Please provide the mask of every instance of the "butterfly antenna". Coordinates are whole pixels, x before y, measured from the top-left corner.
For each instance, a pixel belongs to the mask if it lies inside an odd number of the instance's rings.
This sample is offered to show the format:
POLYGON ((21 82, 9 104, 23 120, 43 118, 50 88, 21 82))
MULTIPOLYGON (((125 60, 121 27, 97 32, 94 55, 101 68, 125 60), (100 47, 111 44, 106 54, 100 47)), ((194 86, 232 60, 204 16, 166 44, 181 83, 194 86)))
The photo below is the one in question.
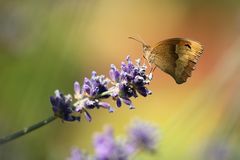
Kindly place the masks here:
POLYGON ((137 39, 133 37, 129 37, 127 38, 132 39, 144 45, 146 45, 144 42, 137 39))
POLYGON ((141 34, 137 34, 137 35, 141 42, 145 44, 146 45, 147 44, 140 35, 141 34))

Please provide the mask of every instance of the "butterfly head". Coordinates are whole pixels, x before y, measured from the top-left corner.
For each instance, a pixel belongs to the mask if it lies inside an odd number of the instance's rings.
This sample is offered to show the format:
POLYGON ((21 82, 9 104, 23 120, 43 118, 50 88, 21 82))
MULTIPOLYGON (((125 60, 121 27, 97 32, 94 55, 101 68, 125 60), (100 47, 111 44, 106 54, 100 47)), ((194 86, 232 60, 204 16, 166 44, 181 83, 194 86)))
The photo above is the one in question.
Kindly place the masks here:
POLYGON ((129 37, 127 38, 132 39, 142 44, 143 48, 144 57, 148 58, 151 52, 151 46, 146 44, 142 39, 142 41, 137 39, 133 37, 129 37))
POLYGON ((151 53, 151 49, 152 50, 150 45, 143 44, 143 53, 145 58, 146 56, 147 60, 150 55, 151 53))

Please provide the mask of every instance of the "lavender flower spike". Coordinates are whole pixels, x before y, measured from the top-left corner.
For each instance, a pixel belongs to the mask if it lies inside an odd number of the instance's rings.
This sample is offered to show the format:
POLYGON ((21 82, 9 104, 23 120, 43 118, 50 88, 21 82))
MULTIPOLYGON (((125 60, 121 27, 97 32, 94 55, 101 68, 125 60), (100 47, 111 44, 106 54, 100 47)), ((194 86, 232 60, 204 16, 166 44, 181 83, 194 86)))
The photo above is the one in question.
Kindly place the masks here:
POLYGON ((114 65, 112 64, 109 71, 110 79, 109 79, 103 75, 99 75, 93 70, 91 78, 85 78, 81 87, 80 83, 76 81, 74 83, 74 96, 69 95, 64 95, 57 90, 54 97, 53 95, 50 99, 53 109, 54 115, 66 121, 71 121, 80 120, 82 113, 89 122, 92 118, 88 111, 89 110, 97 109, 101 108, 106 109, 110 112, 114 111, 113 107, 109 103, 102 101, 105 99, 111 97, 116 102, 116 106, 120 107, 124 104, 128 105, 131 110, 135 108, 131 100, 132 97, 137 98, 139 94, 145 97, 151 94, 151 91, 148 90, 146 86, 150 83, 151 79, 146 73, 147 66, 141 64, 140 60, 136 60, 135 65, 131 60, 129 56, 126 58, 126 62, 121 62, 121 69, 119 69, 114 65), (71 98, 74 97, 74 99, 71 98))

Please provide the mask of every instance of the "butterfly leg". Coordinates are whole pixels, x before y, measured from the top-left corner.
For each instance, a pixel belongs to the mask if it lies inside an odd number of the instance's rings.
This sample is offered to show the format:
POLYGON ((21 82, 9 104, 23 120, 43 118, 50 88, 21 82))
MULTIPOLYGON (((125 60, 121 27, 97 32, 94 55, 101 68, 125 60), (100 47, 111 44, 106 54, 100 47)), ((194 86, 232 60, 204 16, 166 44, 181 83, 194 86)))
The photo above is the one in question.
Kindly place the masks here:
POLYGON ((153 72, 155 71, 156 67, 157 66, 152 67, 151 63, 150 65, 151 69, 150 68, 149 79, 152 80, 153 78, 153 72))
POLYGON ((141 57, 141 62, 142 60, 144 65, 146 62, 146 57, 144 55, 141 57))
POLYGON ((153 73, 157 67, 157 66, 152 67, 150 64, 151 70, 150 68, 150 73, 153 73))
POLYGON ((154 72, 157 67, 158 66, 154 66, 153 71, 152 69, 152 74, 154 72))

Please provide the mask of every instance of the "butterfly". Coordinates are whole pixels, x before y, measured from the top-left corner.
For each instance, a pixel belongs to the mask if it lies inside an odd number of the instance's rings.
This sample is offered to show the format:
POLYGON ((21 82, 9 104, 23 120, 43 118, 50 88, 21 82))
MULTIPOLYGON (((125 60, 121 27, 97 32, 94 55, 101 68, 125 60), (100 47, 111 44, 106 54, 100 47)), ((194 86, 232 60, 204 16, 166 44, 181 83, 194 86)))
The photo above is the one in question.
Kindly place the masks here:
POLYGON ((151 67, 151 74, 155 69, 156 67, 160 68, 163 71, 173 77, 177 84, 181 84, 185 82, 186 82, 188 77, 191 77, 192 72, 195 68, 196 63, 198 62, 199 58, 203 52, 203 47, 199 42, 184 38, 172 38, 161 41, 157 43, 155 47, 152 47, 144 42, 139 40, 132 37, 128 37, 131 39, 135 40, 139 42, 143 45, 143 57, 147 60, 151 67), (156 65, 153 68, 152 65, 156 65))

